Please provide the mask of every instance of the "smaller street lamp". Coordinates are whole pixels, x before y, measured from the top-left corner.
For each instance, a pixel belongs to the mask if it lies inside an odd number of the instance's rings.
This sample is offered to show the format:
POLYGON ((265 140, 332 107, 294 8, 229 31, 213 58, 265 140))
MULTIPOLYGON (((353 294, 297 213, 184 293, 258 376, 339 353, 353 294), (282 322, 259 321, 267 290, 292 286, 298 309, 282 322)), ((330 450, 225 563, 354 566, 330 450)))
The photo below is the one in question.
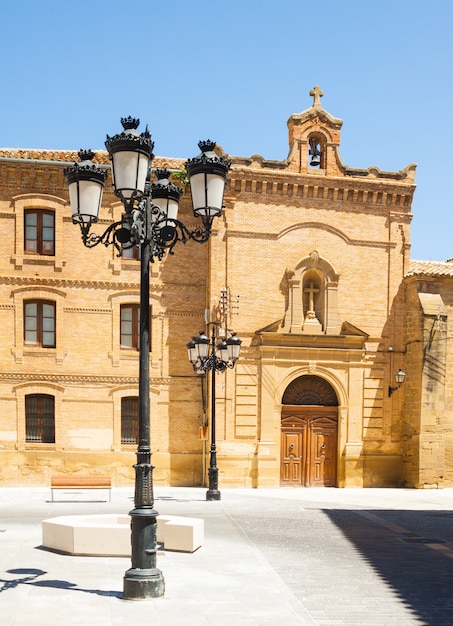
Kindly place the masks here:
POLYGON ((221 494, 218 488, 218 471, 216 455, 216 407, 215 376, 216 372, 223 372, 228 368, 233 368, 239 356, 242 341, 234 333, 227 339, 223 338, 216 347, 216 323, 210 323, 212 326, 211 341, 203 331, 202 331, 187 344, 189 360, 197 373, 205 373, 211 370, 211 431, 210 464, 208 471, 209 485, 206 495, 206 500, 221 500, 221 494))
POLYGON ((404 382, 406 378, 406 373, 400 368, 396 374, 395 375, 395 380, 397 384, 398 385, 394 387, 390 386, 389 387, 388 393, 389 397, 393 394, 393 392, 398 390, 404 382))

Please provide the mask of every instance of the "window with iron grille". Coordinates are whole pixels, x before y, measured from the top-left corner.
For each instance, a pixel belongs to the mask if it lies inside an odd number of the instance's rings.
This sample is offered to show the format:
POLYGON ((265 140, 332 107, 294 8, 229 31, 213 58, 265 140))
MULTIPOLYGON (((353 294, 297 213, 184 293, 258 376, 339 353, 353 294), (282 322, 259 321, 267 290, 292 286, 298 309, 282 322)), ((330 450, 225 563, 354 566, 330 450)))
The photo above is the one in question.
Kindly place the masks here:
POLYGON ((55 443, 55 407, 54 396, 45 394, 30 394, 25 397, 25 418, 26 442, 43 443, 55 443))
POLYGON ((134 444, 138 443, 138 397, 123 397, 121 400, 121 444, 134 444))
POLYGON ((55 306, 55 302, 42 300, 28 300, 24 302, 24 344, 28 346, 37 346, 45 348, 54 348, 56 344, 55 331, 56 315, 55 306))
POLYGON ((55 215, 53 211, 39 210, 25 210, 24 217, 24 251, 28 254, 44 255, 55 256, 55 215))

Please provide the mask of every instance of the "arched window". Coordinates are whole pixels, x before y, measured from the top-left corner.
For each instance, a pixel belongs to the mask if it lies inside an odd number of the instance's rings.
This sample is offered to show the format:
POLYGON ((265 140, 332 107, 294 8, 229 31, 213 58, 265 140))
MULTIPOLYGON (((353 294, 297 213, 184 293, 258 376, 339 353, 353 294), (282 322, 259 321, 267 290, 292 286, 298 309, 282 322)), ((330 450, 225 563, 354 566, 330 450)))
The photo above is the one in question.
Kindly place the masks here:
POLYGON ((291 382, 285 390, 282 400, 282 405, 301 405, 324 406, 338 406, 338 399, 334 389, 326 380, 318 376, 312 375, 303 375, 291 382))
POLYGON ((25 438, 26 442, 35 443, 55 443, 55 400, 54 396, 46 394, 30 394, 25 396, 25 438))

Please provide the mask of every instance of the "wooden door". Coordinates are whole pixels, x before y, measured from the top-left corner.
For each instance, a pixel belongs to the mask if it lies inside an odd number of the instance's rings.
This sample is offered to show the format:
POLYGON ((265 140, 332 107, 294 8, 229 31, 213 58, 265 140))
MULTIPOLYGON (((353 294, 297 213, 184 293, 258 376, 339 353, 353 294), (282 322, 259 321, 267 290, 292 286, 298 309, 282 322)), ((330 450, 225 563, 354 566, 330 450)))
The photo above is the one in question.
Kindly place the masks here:
POLYGON ((337 437, 337 421, 330 418, 331 417, 324 416, 322 417, 313 417, 310 421, 310 461, 307 467, 308 472, 307 481, 307 486, 335 486, 336 482, 336 459, 337 437))
POLYGON ((289 417, 282 423, 281 446, 281 480, 282 484, 295 485, 299 485, 303 484, 304 464, 303 451, 305 447, 305 438, 306 424, 297 417, 289 417))
POLYGON ((299 406, 295 407, 285 407, 282 419, 281 444, 281 485, 314 487, 315 486, 330 487, 336 485, 337 435, 337 407, 306 407, 299 406))

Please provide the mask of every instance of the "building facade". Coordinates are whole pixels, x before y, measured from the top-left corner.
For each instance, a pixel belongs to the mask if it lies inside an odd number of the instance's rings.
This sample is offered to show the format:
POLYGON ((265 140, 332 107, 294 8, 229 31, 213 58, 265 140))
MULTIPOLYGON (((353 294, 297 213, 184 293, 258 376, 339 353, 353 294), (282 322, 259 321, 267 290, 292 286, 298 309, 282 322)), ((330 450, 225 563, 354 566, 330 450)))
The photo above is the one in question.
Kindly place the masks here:
MULTIPOLYGON (((289 153, 285 161, 270 161, 258 156, 232 157, 223 213, 208 244, 187 243, 151 266, 151 429, 155 483, 200 486, 205 478, 209 397, 206 377, 194 373, 186 355, 186 343, 212 320, 243 339, 241 356, 234 369, 217 375, 216 398, 217 443, 220 486, 268 487, 283 486, 383 487, 388 486, 439 487, 453 485, 453 416, 449 375, 453 353, 449 348, 448 310, 453 300, 453 263, 410 262, 411 205, 415 187, 415 164, 396 172, 349 168, 339 155, 342 121, 329 114, 321 104, 322 91, 312 89, 313 105, 288 119, 289 153), (393 377, 401 367, 407 379, 398 389, 393 377)), ((47 485, 52 473, 109 473, 115 485, 132 484, 137 432, 139 261, 133 254, 118 256, 114 247, 85 249, 71 220, 63 169, 77 160, 75 152, 0 150, 0 217, 4 248, 0 258, 0 485, 47 485)), ((113 194, 109 175, 98 231, 121 217, 122 205, 113 194)), ((183 222, 195 226, 190 207, 190 191, 186 188, 180 209, 183 222)), ((184 162, 177 159, 155 159, 153 166, 181 170, 184 162)), ((98 152, 96 161, 107 166, 107 154, 98 152)))

